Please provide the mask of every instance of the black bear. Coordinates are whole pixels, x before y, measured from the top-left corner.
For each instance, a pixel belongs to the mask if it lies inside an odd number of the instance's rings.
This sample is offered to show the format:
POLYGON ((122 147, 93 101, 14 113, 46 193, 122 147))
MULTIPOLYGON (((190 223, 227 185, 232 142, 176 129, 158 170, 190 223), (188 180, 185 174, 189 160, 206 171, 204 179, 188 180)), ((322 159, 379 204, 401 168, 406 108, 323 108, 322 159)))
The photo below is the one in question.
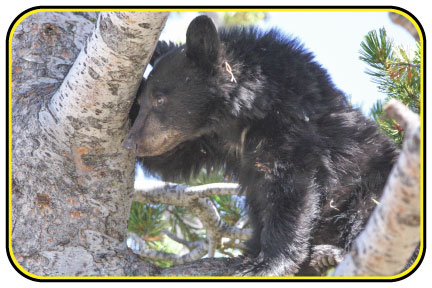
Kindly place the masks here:
POLYGON ((157 173, 167 180, 187 179, 203 167, 225 169, 238 179, 246 199, 254 236, 247 242, 246 261, 240 269, 240 275, 287 275, 300 274, 310 259, 312 248, 321 245, 331 245, 346 250, 364 226, 382 192, 386 179, 397 156, 395 144, 381 134, 376 125, 350 106, 343 93, 334 86, 327 73, 302 46, 296 39, 291 39, 274 30, 262 32, 254 28, 232 28, 218 32, 210 18, 201 15, 192 21, 187 30, 185 46, 160 42, 153 58, 154 69, 139 90, 138 97, 139 111, 124 146, 135 151, 139 161, 150 171, 157 173))

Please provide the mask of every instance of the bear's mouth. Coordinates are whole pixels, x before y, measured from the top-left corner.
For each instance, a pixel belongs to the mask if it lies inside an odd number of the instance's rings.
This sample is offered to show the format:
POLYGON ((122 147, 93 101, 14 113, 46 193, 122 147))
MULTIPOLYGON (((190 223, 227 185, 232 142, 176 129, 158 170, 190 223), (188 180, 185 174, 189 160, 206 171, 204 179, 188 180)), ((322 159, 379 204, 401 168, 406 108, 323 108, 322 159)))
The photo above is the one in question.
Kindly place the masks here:
POLYGON ((148 139, 142 143, 137 145, 135 152, 136 157, 141 157, 158 156, 168 152, 175 149, 178 145, 185 141, 185 136, 180 131, 176 130, 170 130, 156 137, 145 137, 148 139))

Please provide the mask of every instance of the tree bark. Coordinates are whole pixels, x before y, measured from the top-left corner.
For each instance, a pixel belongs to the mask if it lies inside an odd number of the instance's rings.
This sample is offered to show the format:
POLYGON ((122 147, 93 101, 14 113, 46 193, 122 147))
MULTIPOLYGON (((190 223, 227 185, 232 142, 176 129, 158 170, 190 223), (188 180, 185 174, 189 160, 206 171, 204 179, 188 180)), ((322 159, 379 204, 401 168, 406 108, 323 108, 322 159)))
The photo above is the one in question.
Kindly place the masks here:
POLYGON ((151 55, 167 17, 167 13, 148 12, 126 13, 55 13, 39 12, 25 18, 19 25, 13 35, 12 50, 12 251, 19 264, 27 271, 36 275, 64 275, 68 276, 87 275, 149 275, 154 267, 135 256, 127 250, 125 239, 134 181, 134 155, 121 147, 128 129, 128 113, 146 65, 151 55))
MULTIPOLYGON (((39 12, 26 17, 14 31, 12 47, 12 254, 24 270, 39 276, 211 276, 233 275, 236 266, 243 259, 203 259, 186 264, 164 269, 160 269, 136 256, 126 248, 127 221, 134 190, 134 155, 121 147, 128 128, 128 112, 143 72, 168 14, 155 12, 117 13, 58 13, 39 12)), ((388 201, 383 198, 375 214, 380 217, 388 212, 391 218, 385 225, 395 233, 390 235, 392 245, 378 245, 391 247, 401 240, 404 257, 390 257, 392 261, 400 261, 387 273, 394 273, 403 262, 418 239, 420 213, 418 204, 419 176, 418 151, 419 139, 416 135, 407 147, 409 154, 396 164, 399 175, 405 174, 404 180, 413 189, 409 191, 395 182, 385 189, 388 201), (400 202, 393 202, 391 191, 401 192, 397 198, 400 202), (391 226, 397 222, 402 225, 404 233, 397 232, 399 226, 391 226)), ((379 229, 364 233, 364 241, 372 245, 389 236, 379 229)), ((378 264, 371 255, 361 258, 346 258, 357 263, 373 263, 380 270, 389 252, 384 250, 384 256, 378 264)), ((352 266, 342 263, 336 270, 336 275, 364 275, 349 270, 352 266)), ((185 198, 196 197, 197 191, 185 189, 185 198)), ((150 197, 139 192, 135 197, 150 197)), ((209 228, 215 220, 208 217, 209 228)), ((392 250, 393 255, 400 256, 399 252, 392 250)))
POLYGON ((378 205, 373 212, 363 232, 355 239, 350 252, 336 268, 333 274, 335 276, 391 276, 399 274, 410 259, 420 242, 421 232, 421 148, 421 129, 419 117, 400 102, 393 99, 386 104, 384 109, 389 117, 399 122, 406 132, 401 153, 390 174, 378 205))

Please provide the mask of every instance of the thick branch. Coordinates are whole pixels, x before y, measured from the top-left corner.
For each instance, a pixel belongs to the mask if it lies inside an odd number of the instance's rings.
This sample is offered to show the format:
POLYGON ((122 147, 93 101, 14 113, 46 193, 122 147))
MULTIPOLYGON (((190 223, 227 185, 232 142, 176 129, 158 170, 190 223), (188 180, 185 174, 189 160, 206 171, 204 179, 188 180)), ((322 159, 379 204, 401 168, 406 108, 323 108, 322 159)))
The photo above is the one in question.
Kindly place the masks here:
POLYGON ((149 185, 150 182, 144 181, 145 182, 136 181, 135 186, 135 190, 134 201, 146 203, 150 201, 153 203, 163 203, 178 206, 190 206, 191 201, 201 198, 208 197, 212 195, 239 195, 239 185, 235 183, 216 183, 197 186, 190 186, 182 184, 176 184, 157 181, 151 182, 153 184, 149 185))
POLYGON ((220 258, 204 258, 193 262, 162 269, 160 269, 160 273, 156 276, 231 276, 236 270, 236 266, 242 262, 242 258, 234 258, 222 257, 220 258))
POLYGON ((146 242, 140 238, 137 234, 133 233, 129 233, 129 237, 138 245, 138 249, 134 250, 136 254, 142 257, 159 260, 167 260, 172 261, 174 265, 178 265, 197 260, 201 258, 206 255, 208 249, 207 245, 204 241, 198 242, 194 242, 194 247, 191 252, 180 256, 172 253, 165 252, 146 249, 146 242))
POLYGON ((420 159, 421 145, 420 122, 418 116, 412 112, 400 102, 393 100, 386 105, 385 110, 389 116, 399 121, 406 131, 403 148, 398 160, 394 166, 388 180, 382 196, 365 229, 355 241, 350 253, 346 256, 344 260, 334 271, 334 276, 388 276, 395 275, 401 272, 415 250, 420 240, 421 208, 421 166, 420 159))
POLYGON ((36 12, 21 23, 14 38, 14 85, 12 154, 13 184, 12 200, 14 223, 12 238, 14 255, 22 267, 33 274, 42 275, 110 275, 125 276, 145 273, 151 265, 143 265, 138 256, 130 256, 125 243, 134 177, 134 154, 122 148, 122 141, 127 133, 128 113, 147 60, 151 55, 168 13, 147 12, 139 13, 110 13, 90 14, 92 21, 85 20, 86 25, 75 25, 82 18, 76 13, 36 12), (67 72, 69 72, 59 88, 58 83, 67 72), (94 31, 89 37, 79 34, 94 31), (84 44, 77 57, 78 49, 84 44), (33 67, 39 68, 35 74, 33 67))
MULTIPOLYGON (((154 40, 152 45, 148 45, 148 40, 158 36, 166 18, 166 13, 154 13, 149 14, 139 13, 100 13, 96 28, 87 41, 60 87, 40 113, 39 119, 43 127, 56 137, 58 142, 63 142, 65 148, 70 148, 70 142, 77 147, 85 146, 80 142, 89 142, 88 138, 102 138, 121 142, 124 137, 113 137, 113 133, 128 132, 124 128, 130 106, 147 62, 157 42, 154 40), (143 23, 154 29, 143 29, 143 23)), ((109 142, 111 148, 113 143, 109 142)), ((121 143, 117 143, 120 148, 121 143)))

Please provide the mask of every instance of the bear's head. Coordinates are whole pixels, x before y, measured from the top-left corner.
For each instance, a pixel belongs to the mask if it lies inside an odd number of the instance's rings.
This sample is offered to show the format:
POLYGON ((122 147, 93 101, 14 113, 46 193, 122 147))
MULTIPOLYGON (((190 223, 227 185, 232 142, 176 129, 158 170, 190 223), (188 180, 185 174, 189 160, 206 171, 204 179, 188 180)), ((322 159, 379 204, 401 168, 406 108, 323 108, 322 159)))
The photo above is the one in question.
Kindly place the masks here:
POLYGON ((217 30, 211 19, 206 16, 199 16, 190 23, 186 35, 186 44, 181 46, 169 45, 164 42, 159 42, 152 60, 153 70, 140 88, 137 97, 138 103, 140 107, 138 115, 124 143, 125 148, 135 150, 137 156, 156 156, 171 150, 181 143, 198 137, 210 131, 216 116, 216 111, 221 105, 220 91, 217 74, 222 64, 220 58, 221 46, 217 30))

